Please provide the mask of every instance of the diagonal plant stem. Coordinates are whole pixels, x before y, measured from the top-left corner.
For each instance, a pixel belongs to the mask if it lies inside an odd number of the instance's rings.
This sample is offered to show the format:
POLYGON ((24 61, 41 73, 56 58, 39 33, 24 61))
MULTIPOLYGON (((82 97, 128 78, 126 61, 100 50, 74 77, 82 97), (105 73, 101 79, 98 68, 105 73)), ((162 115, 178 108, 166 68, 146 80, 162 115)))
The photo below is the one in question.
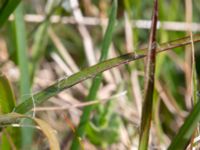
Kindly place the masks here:
MULTIPOLYGON (((107 59, 108 52, 110 44, 111 44, 113 32, 114 30, 116 17, 117 15, 117 0, 114 0, 112 5, 111 12, 109 17, 109 21, 108 26, 105 33, 102 44, 101 55, 99 62, 101 62, 107 59)), ((82 116, 81 117, 80 122, 77 128, 75 136, 72 142, 71 149, 74 150, 78 150, 80 146, 80 142, 78 138, 76 137, 82 137, 84 133, 90 117, 90 114, 93 108, 92 104, 91 106, 84 107, 82 116)), ((93 101, 96 97, 97 93, 99 89, 103 78, 101 73, 99 74, 97 74, 97 75, 93 80, 87 99, 89 101, 93 101)))
MULTIPOLYGON (((51 97, 55 96, 56 95, 62 91, 75 85, 85 80, 93 77, 100 73, 123 64, 143 58, 146 56, 147 49, 141 49, 143 50, 138 50, 134 53, 130 53, 114 58, 107 60, 92 66, 84 69, 72 75, 57 82, 43 90, 31 96, 23 102, 15 107, 14 111, 20 113, 25 113, 32 109, 34 105, 32 99, 36 100, 34 101, 36 105, 38 105, 46 101, 51 97)), ((191 40, 189 35, 188 37, 186 37, 169 42, 162 44, 161 45, 157 47, 157 53, 173 49, 174 48, 180 47, 191 44, 191 40)), ((199 42, 200 42, 200 34, 197 34, 193 36, 194 43, 199 42)))
POLYGON ((145 75, 145 90, 143 106, 142 111, 142 116, 140 130, 140 131, 139 150, 146 150, 148 149, 149 133, 151 125, 152 112, 153 102, 154 84, 155 69, 156 59, 156 36, 158 12, 158 1, 156 0, 154 2, 154 10, 152 18, 151 32, 150 33, 148 50, 147 55, 147 63, 145 75))
POLYGON ((169 147, 168 146, 168 150, 185 149, 186 149, 187 146, 196 128, 198 123, 199 123, 200 119, 200 101, 198 101, 196 105, 194 107, 189 115, 185 120, 184 123, 179 130, 175 137, 173 138, 171 143, 169 147))

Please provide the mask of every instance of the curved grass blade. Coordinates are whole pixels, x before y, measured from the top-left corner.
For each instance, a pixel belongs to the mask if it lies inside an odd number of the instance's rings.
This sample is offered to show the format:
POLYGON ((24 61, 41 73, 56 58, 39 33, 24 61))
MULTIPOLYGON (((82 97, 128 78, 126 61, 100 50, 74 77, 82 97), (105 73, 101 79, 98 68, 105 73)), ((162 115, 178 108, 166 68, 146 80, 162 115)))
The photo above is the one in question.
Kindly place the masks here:
POLYGON ((60 150, 59 143, 56 137, 55 132, 49 125, 49 124, 42 120, 37 118, 32 118, 28 116, 15 113, 11 113, 4 115, 0 115, 0 126, 7 126, 11 124, 19 122, 20 119, 25 118, 33 120, 40 128, 41 130, 47 138, 49 142, 50 146, 50 149, 53 150, 60 150))
POLYGON ((3 5, 0 11, 0 29, 7 20, 10 15, 15 9, 21 1, 22 0, 6 0, 3 5))
POLYGON ((33 98, 36 106, 37 105, 38 105, 45 101, 49 98, 56 95, 65 89, 69 88, 89 78, 95 77, 98 74, 102 72, 110 69, 117 66, 128 63, 128 62, 139 59, 145 57, 145 55, 135 55, 134 53, 130 53, 130 54, 123 55, 119 57, 107 60, 90 67, 84 69, 79 72, 76 73, 59 81, 45 89, 40 92, 37 93, 23 102, 17 106, 15 108, 15 112, 21 113, 25 113, 31 109, 33 108, 33 98))
POLYGON ((140 129, 140 135, 139 146, 139 150, 146 150, 148 149, 149 133, 151 125, 152 113, 153 102, 154 84, 155 69, 156 59, 156 34, 157 26, 158 8, 158 1, 156 0, 154 2, 154 10, 152 19, 151 30, 149 39, 149 43, 147 57, 147 63, 145 75, 145 90, 143 106, 142 111, 142 117, 140 129))
MULTIPOLYGON (((34 95, 15 107, 15 112, 21 113, 25 113, 32 109, 34 105, 33 102, 33 97, 36 106, 42 103, 47 100, 51 97, 56 95, 62 91, 75 85, 89 78, 91 78, 102 72, 118 66, 124 64, 128 63, 128 62, 137 60, 138 59, 145 58, 147 49, 143 49, 141 50, 137 50, 136 53, 130 53, 114 58, 107 60, 90 67, 84 69, 72 75, 61 80, 41 91, 35 94, 34 95)), ((161 52, 175 48, 191 44, 191 40, 189 36, 187 37, 186 37, 169 42, 160 45, 157 49, 157 53, 161 52)), ((200 34, 197 34, 193 36, 194 43, 196 42, 200 42, 200 34)))
MULTIPOLYGON (((109 21, 103 41, 102 45, 101 56, 99 62, 106 60, 108 53, 109 47, 112 40, 112 37, 115 25, 115 22, 117 14, 117 0, 114 0, 112 6, 111 12, 110 14, 109 21)), ((74 150, 79 149, 80 145, 80 142, 77 137, 82 137, 85 131, 85 129, 89 120, 91 111, 92 111, 93 107, 94 106, 86 106, 88 107, 84 107, 80 122, 76 131, 75 136, 72 143, 71 148, 72 149, 74 150)), ((98 74, 97 75, 93 80, 92 85, 90 89, 89 94, 87 97, 87 101, 91 101, 95 99, 99 88, 101 84, 102 78, 102 73, 98 74)))

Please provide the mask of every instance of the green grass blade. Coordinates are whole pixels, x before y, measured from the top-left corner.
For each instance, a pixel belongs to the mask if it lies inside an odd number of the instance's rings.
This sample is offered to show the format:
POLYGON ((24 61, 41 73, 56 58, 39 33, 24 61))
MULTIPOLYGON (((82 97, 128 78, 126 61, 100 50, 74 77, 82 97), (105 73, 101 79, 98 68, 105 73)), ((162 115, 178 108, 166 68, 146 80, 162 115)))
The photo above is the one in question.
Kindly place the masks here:
POLYGON ((146 55, 135 55, 134 53, 130 53, 130 54, 123 55, 119 57, 107 60, 90 67, 84 69, 79 72, 76 73, 59 81, 38 93, 33 95, 33 97, 31 97, 17 106, 16 105, 15 112, 21 113, 25 113, 32 109, 33 107, 33 105, 32 98, 34 98, 36 106, 37 105, 38 105, 45 101, 49 98, 56 95, 65 89, 69 88, 89 78, 95 77, 98 74, 102 72, 110 69, 114 67, 118 66, 122 64, 125 64, 131 61, 139 59, 144 57, 146 55))
POLYGON ((152 113, 153 102, 154 84, 155 69, 156 59, 156 34, 157 26, 158 8, 158 1, 156 0, 154 2, 154 11, 152 19, 151 31, 150 34, 148 51, 147 58, 147 63, 145 75, 145 81, 146 79, 145 86, 145 90, 143 106, 142 111, 142 116, 140 130, 140 131, 139 150, 146 150, 148 149, 149 133, 151 125, 152 113))
POLYGON ((48 37, 47 30, 48 32, 49 21, 46 21, 40 25, 35 34, 34 39, 34 43, 32 49, 32 55, 31 59, 32 61, 30 65, 30 74, 31 82, 33 82, 34 78, 35 72, 40 62, 40 61, 44 55, 45 49, 47 45, 48 37))
POLYGON ((13 93, 9 82, 5 75, 0 75, 0 114, 3 114, 11 112, 14 109, 15 105, 15 100, 14 95, 13 93))
MULTIPOLYGON (((106 60, 108 53, 109 47, 111 43, 112 39, 113 31, 114 31, 115 23, 117 12, 117 0, 114 0, 112 6, 110 15, 109 20, 108 26, 106 30, 104 38, 102 44, 101 56, 99 62, 106 60)), ((83 109, 83 114, 82 114, 80 122, 76 131, 76 134, 73 140, 71 147, 73 150, 79 149, 80 145, 80 143, 77 137, 82 137, 85 131, 86 126, 89 120, 91 111, 92 111, 93 106, 88 106, 83 109)), ((91 101, 95 99, 99 88, 101 84, 102 78, 102 74, 98 74, 93 80, 92 85, 90 89, 89 94, 87 97, 87 101, 91 101)))
POLYGON ((50 25, 51 24, 49 20, 50 18, 53 14, 56 9, 61 3, 61 1, 48 1, 46 4, 46 16, 43 22, 42 23, 37 25, 31 32, 31 34, 34 33, 34 42, 32 48, 32 52, 31 61, 32 59, 30 66, 30 74, 31 82, 33 82, 35 73, 42 58, 44 57, 45 49, 48 43, 48 28, 50 25))
POLYGON ((4 26, 3 25, 7 20, 10 15, 15 9, 21 1, 22 0, 8 0, 6 1, 5 1, 0 11, 0 27, 4 26))
POLYGON ((189 115, 186 119, 184 123, 180 129, 175 137, 173 138, 171 143, 169 147, 168 146, 168 150, 183 149, 185 149, 191 138, 191 137, 193 134, 200 120, 200 101, 198 101, 189 115))
MULTIPOLYGON (((12 111, 15 106, 15 101, 13 93, 9 82, 5 75, 1 74, 3 75, 0 75, 0 114, 5 114, 11 112, 12 112, 12 111)), ((1 149, 6 150, 7 150, 11 149, 10 145, 6 136, 4 135, 6 134, 2 134, 1 141, 1 149)), ((12 133, 8 131, 6 131, 9 133, 12 133)))
POLYGON ((21 78, 20 79, 20 96, 21 96, 20 100, 23 101, 26 99, 26 95, 29 94, 30 94, 30 82, 29 78, 28 61, 27 48, 26 31, 25 24, 23 18, 23 5, 22 7, 21 3, 14 13, 15 19, 13 22, 13 26, 15 38, 15 45, 17 52, 17 56, 18 64, 20 71, 21 78))
MULTIPOLYGON (((25 113, 32 109, 34 105, 33 106, 32 98, 36 99, 35 100, 35 104, 38 105, 47 100, 51 97, 56 95, 62 91, 75 85, 89 78, 95 77, 98 74, 102 72, 118 66, 124 64, 128 63, 128 62, 143 58, 146 56, 147 49, 143 49, 141 50, 137 50, 136 53, 131 53, 107 60, 90 67, 84 69, 79 72, 76 73, 59 81, 43 90, 33 95, 33 97, 30 96, 28 99, 15 107, 15 112, 21 113, 25 113)), ((157 53, 163 52, 167 50, 170 50, 174 48, 180 47, 191 44, 191 40, 190 37, 185 37, 180 39, 179 39, 169 42, 161 44, 160 43, 160 47, 157 48, 157 53)), ((200 42, 200 34, 198 34, 193 36, 194 43, 196 42, 200 42)))
MULTIPOLYGON (((55 131, 49 126, 49 124, 42 120, 37 118, 33 118, 28 116, 15 113, 9 113, 5 115, 0 115, 0 126, 5 126, 9 125, 13 123, 18 123, 20 119, 24 118, 29 119, 35 122, 40 128, 40 129, 44 134, 48 140, 49 141, 50 149, 51 150, 60 150, 59 143, 56 137, 55 131)), ((29 146, 30 148, 30 145, 29 146)))
MULTIPOLYGON (((22 102, 27 99, 28 96, 29 98, 30 90, 30 82, 28 64, 29 64, 28 61, 27 49, 26 30, 24 20, 23 11, 23 7, 22 2, 17 8, 14 13, 15 18, 13 22, 14 35, 15 39, 15 45, 17 53, 17 59, 20 72, 20 95, 20 102, 22 102)), ((29 128, 22 128, 22 147, 24 147, 26 145, 31 145, 32 141, 33 129, 29 128)), ((23 123, 29 124, 31 123, 30 120, 28 120, 23 123)))
MULTIPOLYGON (((6 114, 12 112, 15 106, 15 101, 16 101, 13 93, 12 90, 11 86, 8 80, 5 75, 1 74, 0 77, 0 114, 6 114)), ((5 132, 11 136, 11 139, 16 147, 19 147, 20 144, 19 143, 17 139, 18 138, 14 138, 17 133, 20 133, 18 129, 14 130, 13 130, 9 128, 2 130, 4 131, 1 138, 1 144, 0 149, 7 150, 11 149, 11 144, 10 144, 8 139, 6 135, 5 136, 5 132)), ((19 134, 18 135, 19 137, 19 134)))

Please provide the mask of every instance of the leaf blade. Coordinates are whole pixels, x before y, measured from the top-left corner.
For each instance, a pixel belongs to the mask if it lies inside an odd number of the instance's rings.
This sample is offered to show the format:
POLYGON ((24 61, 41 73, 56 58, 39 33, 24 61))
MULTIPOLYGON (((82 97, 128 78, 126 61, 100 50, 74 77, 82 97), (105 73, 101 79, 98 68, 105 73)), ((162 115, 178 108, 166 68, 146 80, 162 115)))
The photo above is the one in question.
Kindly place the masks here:
POLYGON ((155 69, 156 61, 156 32, 157 28, 158 10, 158 1, 156 0, 154 2, 154 10, 152 19, 151 30, 149 40, 149 44, 147 56, 147 63, 145 75, 145 89, 144 100, 142 110, 142 116, 140 130, 140 131, 139 150, 144 150, 148 149, 149 134, 151 125, 152 112, 153 102, 154 84, 155 69))
MULTIPOLYGON (((25 113, 32 109, 33 105, 32 98, 36 99, 35 100, 35 104, 38 105, 42 103, 48 99, 49 98, 56 95, 60 92, 77 84, 89 78, 91 78, 97 75, 97 74, 117 66, 128 63, 128 62, 137 60, 145 57, 146 56, 146 52, 147 48, 142 50, 137 50, 137 54, 133 53, 129 53, 118 57, 107 60, 93 66, 84 69, 56 83, 37 93, 31 97, 30 97, 24 102, 23 102, 15 107, 15 112, 21 113, 25 113)), ((190 42, 190 37, 185 37, 180 39, 179 39, 169 42, 161 44, 157 49, 157 53, 163 52, 167 50, 170 50, 174 48, 183 46, 188 45, 192 42, 190 42)), ((200 40, 200 34, 196 34, 198 35, 194 35, 194 42, 199 42, 200 40)))
POLYGON ((15 9, 21 1, 22 0, 8 0, 4 5, 2 9, 0 11, 0 29, 7 20, 9 16, 15 9))
POLYGON ((41 130, 47 138, 49 143, 50 147, 51 150, 60 150, 59 143, 56 137, 55 132, 46 122, 42 120, 37 118, 33 118, 28 116, 16 113, 8 113, 10 114, 0 115, 0 125, 3 126, 11 125, 11 124, 19 122, 20 119, 25 118, 33 120, 40 128, 41 130))
POLYGON ((15 100, 13 92, 10 84, 6 76, 4 75, 0 75, 0 114, 5 114, 11 112, 15 106, 15 100))

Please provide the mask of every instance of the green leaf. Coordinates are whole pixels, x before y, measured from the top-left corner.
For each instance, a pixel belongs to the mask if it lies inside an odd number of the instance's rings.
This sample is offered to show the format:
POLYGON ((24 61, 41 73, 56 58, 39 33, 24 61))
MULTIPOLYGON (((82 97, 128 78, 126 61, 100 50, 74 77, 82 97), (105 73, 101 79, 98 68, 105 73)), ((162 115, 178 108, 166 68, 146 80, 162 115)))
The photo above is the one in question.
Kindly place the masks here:
MULTIPOLYGON (((30 80, 28 64, 29 64, 28 60, 28 56, 27 52, 28 52, 26 36, 26 31, 24 19, 23 10, 23 3, 21 3, 17 8, 14 13, 14 17, 15 17, 14 21, 12 22, 14 34, 14 42, 16 50, 17 56, 18 65, 20 72, 20 79, 19 83, 20 95, 20 100, 21 102, 25 100, 29 97, 30 91, 30 80)), ((32 142, 33 129, 29 128, 22 128, 22 147, 25 147, 31 144, 32 142)), ((30 120, 26 120, 25 123, 30 124, 31 122, 30 120)))
POLYGON ((190 139, 196 128, 198 123, 199 123, 200 119, 200 101, 198 101, 189 115, 185 120, 184 123, 174 138, 173 138, 171 143, 168 149, 168 150, 181 149, 185 149, 190 140, 190 139))
POLYGON ((20 71, 21 78, 20 79, 20 96, 21 101, 22 101, 27 98, 24 96, 30 94, 30 83, 28 65, 28 61, 27 48, 26 31, 25 24, 23 18, 23 6, 22 4, 18 6, 18 7, 14 13, 15 18, 13 22, 14 40, 15 40, 14 42, 17 52, 17 56, 18 64, 20 71))
POLYGON ((18 123, 20 119, 25 118, 31 119, 32 120, 39 126, 41 130, 44 134, 48 140, 50 147, 51 150, 60 150, 59 143, 56 137, 55 131, 49 126, 49 124, 42 120, 37 118, 32 118, 28 116, 15 113, 11 113, 4 115, 0 115, 0 125, 2 126, 6 126, 10 125, 14 123, 18 123))
POLYGON ((0 10, 0 29, 3 25, 7 20, 10 15, 15 9, 21 1, 22 0, 8 0, 4 1, 4 3, 0 10))
POLYGON ((0 114, 5 114, 11 112, 15 106, 15 100, 13 92, 10 84, 6 76, 1 74, 0 77, 0 114))
MULTIPOLYGON (((6 114, 12 112, 15 106, 15 101, 16 101, 10 84, 9 81, 5 75, 0 75, 0 114, 6 114)), ((13 138, 17 136, 19 137, 20 133, 18 129, 12 130, 14 129, 8 128, 5 132, 10 135, 10 140, 12 140, 13 144, 17 147, 19 147, 20 144, 19 143, 18 138, 13 138)), ((3 135, 2 136, 2 137, 0 149, 7 150, 11 149, 11 144, 10 144, 8 139, 7 136, 3 135)))
MULTIPOLYGON (((62 91, 75 85, 89 78, 91 78, 102 72, 117 66, 128 63, 128 62, 137 60, 145 57, 147 49, 143 49, 141 50, 137 50, 136 52, 127 54, 114 58, 107 60, 90 67, 84 69, 72 75, 61 80, 41 91, 31 96, 23 102, 15 107, 15 112, 21 113, 25 113, 32 109, 36 104, 36 106, 46 101, 51 97, 56 95, 62 91), (33 102, 33 98, 34 100, 34 105, 33 102)), ((180 39, 179 39, 169 42, 161 44, 160 43, 160 47, 157 48, 157 53, 163 52, 167 50, 171 50, 174 48, 183 46, 188 45, 192 42, 190 42, 190 37, 185 37, 180 39)), ((200 40, 200 34, 196 34, 193 38, 194 42, 199 42, 200 40)))
POLYGON ((34 76, 38 66, 42 58, 43 56, 44 58, 45 49, 47 45, 48 39, 48 35, 47 30, 48 32, 49 21, 46 21, 42 23, 37 30, 34 36, 34 43, 32 47, 32 54, 31 61, 32 59, 30 66, 30 74, 31 82, 33 82, 34 76))

